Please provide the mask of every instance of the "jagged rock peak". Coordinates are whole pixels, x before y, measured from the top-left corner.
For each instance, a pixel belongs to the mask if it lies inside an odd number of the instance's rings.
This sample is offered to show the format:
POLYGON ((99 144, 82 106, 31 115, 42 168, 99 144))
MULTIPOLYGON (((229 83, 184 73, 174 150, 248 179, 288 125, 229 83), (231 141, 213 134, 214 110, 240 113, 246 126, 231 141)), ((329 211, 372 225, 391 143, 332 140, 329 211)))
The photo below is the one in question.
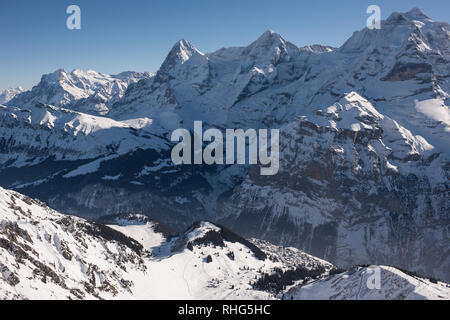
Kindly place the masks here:
POLYGON ((300 49, 293 44, 287 41, 279 34, 272 30, 268 30, 262 34, 259 38, 248 46, 242 51, 241 55, 250 58, 243 64, 248 66, 259 65, 267 65, 271 64, 276 65, 281 62, 291 61, 293 57, 294 57, 300 53, 300 49))

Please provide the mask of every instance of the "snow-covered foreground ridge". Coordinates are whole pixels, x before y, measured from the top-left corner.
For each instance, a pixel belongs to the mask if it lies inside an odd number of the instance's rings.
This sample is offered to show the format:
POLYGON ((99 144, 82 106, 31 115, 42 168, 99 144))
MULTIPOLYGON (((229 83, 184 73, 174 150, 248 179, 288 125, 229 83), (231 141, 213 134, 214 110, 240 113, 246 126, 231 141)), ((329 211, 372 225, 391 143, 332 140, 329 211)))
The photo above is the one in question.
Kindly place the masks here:
MULTIPOLYGON (((329 287, 336 277, 346 279, 341 298, 351 298, 357 282, 349 273, 339 274, 332 264, 304 253, 296 249, 278 247, 261 240, 246 240, 226 229, 207 222, 198 223, 181 235, 172 234, 167 228, 144 216, 134 215, 112 216, 104 221, 115 224, 108 226, 61 214, 49 208, 45 204, 15 192, 0 188, 0 299, 275 299, 290 296, 294 298, 301 297, 304 291, 313 298, 317 298, 316 286, 329 287)), ((442 283, 431 283, 427 280, 407 276, 392 267, 389 272, 397 274, 382 282, 383 294, 371 295, 365 292, 363 298, 400 299, 405 298, 450 299, 449 287, 442 283), (400 280, 408 294, 398 294, 400 280), (391 287, 395 295, 388 295, 391 287)), ((331 285, 330 294, 337 288, 331 285)), ((319 291, 326 297, 326 291, 319 291)))
POLYGON ((134 220, 133 225, 126 226, 133 220, 118 219, 112 228, 78 218, 62 215, 40 202, 14 192, 0 189, 0 297, 6 299, 26 298, 37 299, 64 299, 68 298, 91 299, 99 298, 156 299, 213 299, 234 298, 267 299, 275 298, 274 294, 256 289, 252 284, 260 274, 269 273, 275 268, 286 269, 300 266, 320 276, 326 274, 334 267, 330 264, 294 249, 293 255, 277 259, 272 256, 276 253, 265 252, 246 240, 207 222, 200 223, 181 235, 169 239, 159 232, 156 225, 145 218, 134 220))
POLYGON ((418 277, 414 275, 410 275, 395 268, 384 266, 374 266, 370 267, 357 267, 353 268, 347 272, 332 276, 325 280, 311 282, 292 289, 286 296, 299 300, 404 300, 421 300, 425 299, 438 300, 450 300, 450 285, 435 281, 418 277), (380 289, 371 289, 366 285, 373 273, 374 268, 379 268, 381 284, 380 289))

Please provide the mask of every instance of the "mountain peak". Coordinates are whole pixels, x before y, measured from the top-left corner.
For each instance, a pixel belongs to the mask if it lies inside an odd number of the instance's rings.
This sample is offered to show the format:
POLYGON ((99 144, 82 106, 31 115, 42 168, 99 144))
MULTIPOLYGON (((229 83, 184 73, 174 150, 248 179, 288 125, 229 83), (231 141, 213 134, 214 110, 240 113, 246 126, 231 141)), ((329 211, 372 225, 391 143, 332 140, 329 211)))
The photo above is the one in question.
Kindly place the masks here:
POLYGON ((431 20, 421 9, 416 7, 417 8, 414 8, 404 14, 409 20, 416 20, 420 21, 427 20, 431 20))
POLYGON ((99 75, 101 76, 102 74, 94 70, 89 70, 85 71, 81 69, 75 69, 70 73, 72 76, 81 77, 85 77, 90 75, 99 76, 99 75))
POLYGON ((269 29, 265 31, 259 38, 269 37, 274 35, 281 36, 273 30, 271 29, 269 29))
POLYGON ((403 23, 412 21, 429 22, 433 22, 433 20, 428 17, 421 9, 417 8, 414 8, 409 11, 405 13, 395 12, 394 12, 388 17, 387 22, 394 23, 403 23))
POLYGON ((186 246, 189 250, 193 251, 194 246, 214 245, 212 246, 226 247, 225 242, 235 243, 239 243, 247 247, 254 254, 255 258, 263 261, 267 258, 266 254, 262 250, 246 239, 236 234, 230 230, 222 226, 206 221, 202 221, 195 223, 186 231, 184 236, 182 239, 186 242, 186 246))
POLYGON ((312 45, 305 46, 300 48, 301 51, 319 54, 329 52, 336 50, 334 47, 325 45, 314 44, 312 45))
POLYGON ((192 44, 187 40, 185 39, 181 39, 175 43, 174 47, 191 47, 193 48, 192 44))
POLYGON ((272 30, 268 30, 261 35, 261 36, 242 51, 242 55, 247 56, 251 59, 246 62, 250 65, 258 64, 260 65, 271 64, 275 65, 281 61, 289 61, 295 54, 299 52, 299 48, 293 44, 287 41, 279 34, 272 30))
POLYGON ((51 83, 56 83, 68 76, 68 74, 65 69, 61 68, 52 73, 46 74, 42 76, 41 81, 51 83))
POLYGON ((177 41, 172 48, 161 66, 155 78, 156 82, 160 81, 164 81, 165 75, 169 73, 175 66, 183 64, 194 56, 204 56, 204 54, 196 48, 188 41, 184 39, 180 39, 182 40, 177 41))
POLYGON ((125 91, 129 85, 150 76, 146 74, 138 73, 121 74, 119 78, 92 70, 85 71, 80 69, 75 69, 69 73, 64 69, 58 69, 55 72, 43 75, 40 82, 29 91, 19 92, 12 97, 2 99, 9 105, 25 107, 33 107, 37 102, 52 105, 58 107, 73 108, 73 110, 96 115, 104 115, 112 104, 122 97, 125 91))
POLYGON ((200 51, 188 41, 184 39, 182 39, 175 43, 175 44, 172 48, 169 54, 169 55, 174 54, 183 62, 187 61, 193 54, 205 55, 200 51))
MULTIPOLYGON (((407 12, 393 12, 387 19, 382 21, 382 31, 365 28, 354 33, 344 44, 339 50, 342 52, 359 51, 363 51, 367 49, 376 46, 380 49, 387 46, 396 47, 401 48, 403 42, 412 41, 416 38, 421 38, 417 41, 427 41, 422 35, 416 34, 423 25, 431 26, 435 22, 431 19, 419 8, 415 8, 407 12), (410 36, 414 33, 414 36, 410 36)), ((426 47, 421 46, 422 50, 426 47)))
POLYGON ((387 19, 386 21, 390 23, 396 24, 403 23, 407 22, 408 20, 404 13, 397 12, 393 12, 387 19))

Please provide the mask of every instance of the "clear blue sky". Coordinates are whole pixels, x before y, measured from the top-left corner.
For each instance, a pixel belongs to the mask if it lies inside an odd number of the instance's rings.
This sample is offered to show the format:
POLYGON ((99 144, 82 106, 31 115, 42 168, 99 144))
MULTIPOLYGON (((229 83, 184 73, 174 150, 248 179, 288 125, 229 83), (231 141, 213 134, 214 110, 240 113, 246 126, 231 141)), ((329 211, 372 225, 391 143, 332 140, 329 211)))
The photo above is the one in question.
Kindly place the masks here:
POLYGON ((365 10, 370 3, 381 6, 383 20, 393 11, 407 11, 414 7, 419 7, 435 20, 450 22, 450 0, 386 0, 382 1, 366 0, 206 0, 132 0, 123 1, 103 0, 27 0, 0 0, 0 90, 20 85, 30 88, 39 81, 41 75, 63 67, 70 72, 73 68, 90 69, 112 74, 127 70, 156 72, 174 43, 181 38, 187 39, 202 51, 209 52, 223 47, 248 45, 267 29, 273 29, 298 46, 316 43, 340 46, 355 31, 364 27, 367 17, 365 10), (68 30, 66 26, 66 7, 71 4, 80 5, 82 12, 82 30, 68 30))

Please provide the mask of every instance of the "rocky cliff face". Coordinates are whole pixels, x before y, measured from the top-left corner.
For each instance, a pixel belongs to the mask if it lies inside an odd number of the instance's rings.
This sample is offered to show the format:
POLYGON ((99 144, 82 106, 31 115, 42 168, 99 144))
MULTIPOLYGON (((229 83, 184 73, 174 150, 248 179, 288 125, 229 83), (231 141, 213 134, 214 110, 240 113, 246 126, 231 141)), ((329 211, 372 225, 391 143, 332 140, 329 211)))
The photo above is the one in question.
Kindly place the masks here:
POLYGON ((280 172, 275 178, 261 177, 255 169, 221 204, 219 214, 226 225, 249 236, 259 236, 278 244, 293 245, 341 265, 348 265, 354 262, 401 265, 406 268, 445 278, 450 264, 447 252, 449 244, 448 234, 449 164, 448 158, 437 152, 421 137, 413 135, 394 120, 377 112, 370 103, 355 93, 351 93, 327 109, 319 111, 315 119, 299 118, 281 130, 280 172))

